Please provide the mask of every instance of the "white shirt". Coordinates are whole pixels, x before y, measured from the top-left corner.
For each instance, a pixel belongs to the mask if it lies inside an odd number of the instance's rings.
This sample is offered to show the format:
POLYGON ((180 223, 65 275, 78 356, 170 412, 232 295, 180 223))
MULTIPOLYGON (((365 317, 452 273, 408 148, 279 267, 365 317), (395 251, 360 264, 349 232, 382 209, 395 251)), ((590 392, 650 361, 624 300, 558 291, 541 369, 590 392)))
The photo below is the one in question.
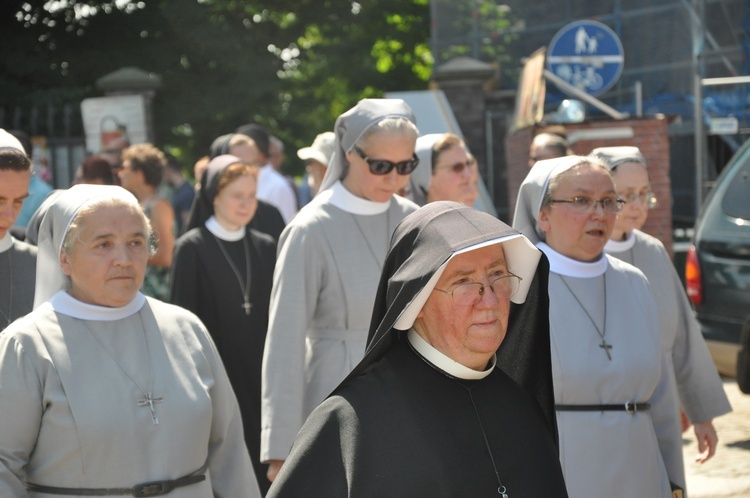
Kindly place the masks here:
POLYGON ((274 169, 270 163, 267 163, 260 168, 257 185, 257 198, 271 204, 279 210, 286 224, 293 218, 297 211, 297 203, 295 193, 285 177, 280 173, 274 169))

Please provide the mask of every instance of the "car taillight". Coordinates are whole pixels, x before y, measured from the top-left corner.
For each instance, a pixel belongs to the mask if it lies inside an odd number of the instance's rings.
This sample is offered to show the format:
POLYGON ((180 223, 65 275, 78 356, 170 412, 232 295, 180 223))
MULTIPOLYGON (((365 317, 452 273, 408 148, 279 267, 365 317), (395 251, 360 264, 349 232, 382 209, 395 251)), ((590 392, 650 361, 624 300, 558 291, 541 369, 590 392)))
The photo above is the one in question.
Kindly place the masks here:
POLYGON ((698 255, 695 246, 691 246, 687 254, 685 270, 685 278, 687 294, 691 302, 695 305, 700 305, 703 300, 701 274, 698 255))

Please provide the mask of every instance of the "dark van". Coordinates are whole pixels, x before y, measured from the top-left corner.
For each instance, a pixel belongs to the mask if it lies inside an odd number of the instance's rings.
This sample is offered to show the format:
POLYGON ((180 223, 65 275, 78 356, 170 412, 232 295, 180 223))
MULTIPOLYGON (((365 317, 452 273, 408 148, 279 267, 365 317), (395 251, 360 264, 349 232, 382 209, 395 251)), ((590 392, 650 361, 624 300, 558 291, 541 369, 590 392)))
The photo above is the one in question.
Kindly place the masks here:
POLYGON ((746 393, 750 393, 750 140, 739 149, 723 170, 705 201, 695 225, 695 234, 687 258, 685 275, 687 292, 702 328, 703 334, 720 373, 737 378, 740 389, 746 393))

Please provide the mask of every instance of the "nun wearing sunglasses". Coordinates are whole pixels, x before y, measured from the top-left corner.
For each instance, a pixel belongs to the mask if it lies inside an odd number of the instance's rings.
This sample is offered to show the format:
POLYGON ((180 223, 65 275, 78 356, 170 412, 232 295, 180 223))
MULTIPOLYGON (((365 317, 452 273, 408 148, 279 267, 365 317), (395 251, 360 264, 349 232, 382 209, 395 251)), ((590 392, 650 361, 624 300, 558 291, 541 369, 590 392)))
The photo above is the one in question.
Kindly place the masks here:
POLYGON ((269 324, 262 366, 262 399, 261 460, 269 464, 268 477, 272 482, 287 457, 297 433, 310 413, 345 378, 364 355, 372 306, 392 233, 403 218, 418 206, 396 194, 407 187, 410 174, 419 162, 414 152, 418 132, 411 108, 401 99, 364 99, 337 119, 334 130, 336 135, 333 153, 319 194, 294 217, 281 235, 270 303, 269 324))
POLYGON ((431 202, 440 201, 452 201, 461 203, 473 207, 478 195, 478 170, 476 161, 467 149, 465 142, 457 135, 449 133, 427 134, 418 138, 416 145, 416 153, 419 160, 419 165, 411 175, 407 197, 421 206, 431 202))

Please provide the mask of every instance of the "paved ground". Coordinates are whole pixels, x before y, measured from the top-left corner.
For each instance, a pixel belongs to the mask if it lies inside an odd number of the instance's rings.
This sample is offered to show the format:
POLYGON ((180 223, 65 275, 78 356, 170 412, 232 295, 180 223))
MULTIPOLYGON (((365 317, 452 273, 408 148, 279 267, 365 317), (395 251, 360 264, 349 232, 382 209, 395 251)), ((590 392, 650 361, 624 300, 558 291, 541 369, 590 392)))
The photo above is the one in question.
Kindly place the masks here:
POLYGON ((683 444, 688 493, 689 498, 750 498, 750 395, 742 394, 737 387, 735 381, 726 379, 723 385, 733 407, 733 412, 715 420, 714 425, 719 436, 719 445, 716 456, 704 464, 693 463, 695 456, 698 452, 692 428, 683 434, 683 444))

